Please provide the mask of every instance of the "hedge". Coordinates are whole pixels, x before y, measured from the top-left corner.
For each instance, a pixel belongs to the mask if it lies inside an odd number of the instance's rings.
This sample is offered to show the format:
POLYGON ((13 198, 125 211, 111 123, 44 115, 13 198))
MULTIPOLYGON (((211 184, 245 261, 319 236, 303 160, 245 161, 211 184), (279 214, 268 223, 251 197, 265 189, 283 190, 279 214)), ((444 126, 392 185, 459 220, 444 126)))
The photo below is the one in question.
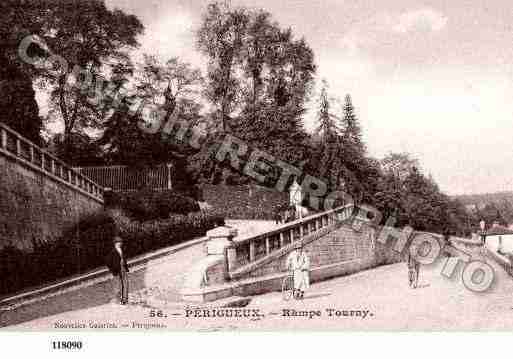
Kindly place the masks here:
POLYGON ((264 187, 255 185, 240 185, 236 186, 220 185, 201 185, 201 195, 207 203, 211 205, 216 209, 223 212, 228 219, 236 219, 273 220, 277 210, 289 204, 289 196, 288 192, 282 192, 264 187))
POLYGON ((125 249, 129 257, 160 248, 181 243, 196 237, 203 236, 209 230, 218 226, 224 225, 224 217, 216 211, 200 211, 202 212, 190 213, 187 215, 172 215, 168 218, 163 220, 154 220, 141 222, 131 220, 127 217, 120 214, 116 216, 115 221, 119 229, 120 234, 125 241, 125 249))
POLYGON ((181 243, 203 235, 209 230, 224 223, 224 218, 219 213, 211 211, 205 211, 183 215, 171 215, 167 218, 162 220, 141 221, 133 220, 120 210, 108 212, 104 212, 84 218, 77 226, 64 234, 60 241, 52 243, 34 243, 34 252, 28 253, 14 247, 5 247, 0 250, 0 295, 10 294, 28 287, 35 286, 94 269, 105 264, 105 256, 111 248, 113 232, 116 228, 125 240, 125 250, 128 258, 133 257, 149 251, 181 243))
POLYGON ((171 190, 156 191, 148 190, 125 193, 109 193, 106 199, 106 205, 110 207, 119 207, 123 209, 128 216, 140 221, 144 221, 168 218, 170 214, 177 214, 188 215, 186 214, 200 211, 200 207, 196 200, 171 190))

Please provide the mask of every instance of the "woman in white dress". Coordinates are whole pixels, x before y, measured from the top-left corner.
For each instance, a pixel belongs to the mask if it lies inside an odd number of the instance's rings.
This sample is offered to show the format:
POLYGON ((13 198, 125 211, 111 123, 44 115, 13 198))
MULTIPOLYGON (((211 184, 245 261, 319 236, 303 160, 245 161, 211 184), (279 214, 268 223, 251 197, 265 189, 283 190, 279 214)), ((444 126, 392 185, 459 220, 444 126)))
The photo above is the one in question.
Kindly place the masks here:
POLYGON ((305 290, 309 288, 310 283, 309 276, 310 262, 307 254, 303 250, 302 244, 298 241, 294 246, 294 251, 291 252, 287 258, 286 265, 287 263, 287 269, 293 274, 294 290, 294 298, 298 299, 302 299, 304 295, 305 290))

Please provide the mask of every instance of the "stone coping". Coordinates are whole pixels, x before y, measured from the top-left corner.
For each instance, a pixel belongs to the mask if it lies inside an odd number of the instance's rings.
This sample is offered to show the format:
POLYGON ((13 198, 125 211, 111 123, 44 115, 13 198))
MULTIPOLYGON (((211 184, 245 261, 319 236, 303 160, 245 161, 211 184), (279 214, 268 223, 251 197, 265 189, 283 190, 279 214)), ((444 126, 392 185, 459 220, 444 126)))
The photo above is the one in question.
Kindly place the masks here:
MULTIPOLYGON (((337 213, 353 208, 354 210, 355 206, 353 205, 345 205, 347 206, 342 206, 335 209, 302 218, 296 220, 291 222, 285 223, 269 231, 257 234, 249 234, 237 237, 236 236, 233 240, 236 245, 252 240, 256 240, 262 238, 269 237, 294 228, 301 224, 310 222, 317 219, 330 214, 337 213)), ((348 219, 344 219, 344 221, 348 219)))

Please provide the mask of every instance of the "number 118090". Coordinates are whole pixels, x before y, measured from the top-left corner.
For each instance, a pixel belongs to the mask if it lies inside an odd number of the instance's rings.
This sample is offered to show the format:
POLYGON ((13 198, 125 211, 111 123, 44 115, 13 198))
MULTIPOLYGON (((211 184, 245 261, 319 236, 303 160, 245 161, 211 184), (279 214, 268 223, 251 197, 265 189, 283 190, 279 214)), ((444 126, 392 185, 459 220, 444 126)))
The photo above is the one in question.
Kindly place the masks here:
POLYGON ((78 350, 82 349, 82 342, 80 341, 52 341, 52 349, 57 350, 78 350))

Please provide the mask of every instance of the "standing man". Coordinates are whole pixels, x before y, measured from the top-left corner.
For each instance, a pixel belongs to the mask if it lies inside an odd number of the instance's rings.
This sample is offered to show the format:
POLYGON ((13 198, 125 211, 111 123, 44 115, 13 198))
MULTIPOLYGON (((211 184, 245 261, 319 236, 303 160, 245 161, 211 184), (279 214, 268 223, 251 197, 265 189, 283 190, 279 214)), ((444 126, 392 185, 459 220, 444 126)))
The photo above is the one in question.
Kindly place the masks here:
POLYGON ((108 246, 105 260, 106 265, 114 276, 119 278, 119 282, 114 278, 114 285, 115 295, 119 296, 120 304, 125 306, 128 302, 128 271, 129 271, 123 248, 123 240, 120 235, 118 225, 115 220, 116 214, 119 210, 114 203, 113 198, 113 194, 110 190, 104 196, 106 210, 107 216, 106 231, 112 240, 111 244, 108 246))
POLYGON ((480 225, 481 233, 480 231, 481 238, 481 242, 483 246, 486 244, 486 223, 482 218, 479 225, 480 225))
POLYGON ((407 265, 408 265, 409 286, 413 288, 417 288, 420 268, 420 264, 410 252, 408 251, 407 265))
POLYGON ((113 260, 114 265, 118 266, 117 274, 114 273, 112 274, 119 277, 119 286, 118 288, 119 292, 120 304, 124 305, 128 304, 128 275, 129 269, 123 251, 123 241, 121 237, 115 236, 113 243, 114 247, 113 260))
POLYGON ((112 243, 108 249, 106 259, 105 258, 106 264, 113 276, 119 278, 119 282, 115 279, 114 289, 117 297, 118 295, 120 304, 124 305, 128 304, 128 265, 125 258, 125 254, 123 252, 123 239, 120 237, 116 222, 110 215, 108 225, 110 234, 112 239, 112 243))
POLYGON ((295 299, 303 299, 305 290, 309 288, 310 281, 309 278, 310 261, 307 255, 303 250, 301 242, 296 242, 294 246, 294 251, 289 254, 286 261, 287 268, 293 275, 294 295, 293 295, 295 299))

